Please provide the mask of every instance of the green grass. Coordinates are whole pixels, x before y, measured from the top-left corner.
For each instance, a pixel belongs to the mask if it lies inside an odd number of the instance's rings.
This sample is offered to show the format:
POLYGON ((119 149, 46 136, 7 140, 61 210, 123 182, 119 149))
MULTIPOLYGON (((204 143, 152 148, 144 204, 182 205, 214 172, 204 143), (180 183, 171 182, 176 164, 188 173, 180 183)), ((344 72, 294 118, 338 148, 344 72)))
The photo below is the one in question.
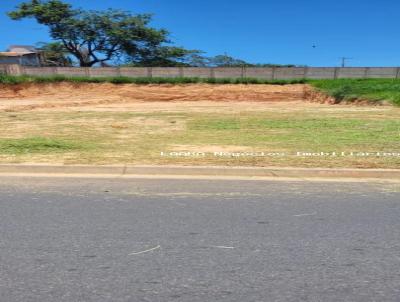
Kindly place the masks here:
POLYGON ((308 82, 321 91, 335 98, 339 102, 344 101, 367 100, 373 102, 388 101, 400 107, 400 79, 338 79, 336 80, 315 80, 308 82))
POLYGON ((60 139, 43 137, 28 137, 24 138, 12 138, 0 139, 0 154, 12 154, 19 155, 23 154, 40 153, 44 154, 49 153, 61 153, 71 151, 75 151, 80 150, 87 149, 88 145, 76 142, 73 142, 60 139))
POLYGON ((399 108, 392 107, 355 111, 354 107, 340 106, 333 106, 330 111, 306 108, 299 110, 286 111, 277 115, 275 111, 244 111, 235 113, 195 112, 191 111, 183 112, 46 112, 0 113, 0 133, 4 133, 0 141, 0 163, 21 162, 36 162, 78 164, 158 164, 213 165, 278 166, 314 167, 400 168, 400 157, 368 157, 364 158, 346 157, 328 157, 308 158, 292 156, 282 157, 264 157, 260 158, 244 157, 239 158, 207 156, 198 158, 194 157, 162 157, 159 152, 197 151, 214 152, 215 148, 235 152, 239 150, 294 153, 298 151, 305 152, 375 152, 379 151, 400 152, 400 131, 399 108), (13 132, 5 130, 15 128, 13 132))
POLYGON ((242 117, 209 117, 193 120, 188 123, 189 130, 196 134, 198 141, 203 137, 207 138, 203 143, 207 144, 209 138, 213 144, 219 143, 226 144, 233 142, 238 145, 255 146, 262 146, 271 145, 278 146, 282 149, 291 148, 334 150, 350 148, 360 149, 364 148, 371 149, 379 149, 383 146, 389 146, 399 149, 400 120, 367 120, 358 118, 316 117, 305 116, 288 118, 253 116, 244 116, 242 117))
POLYGON ((196 83, 219 84, 273 84, 278 85, 295 84, 299 84, 307 82, 303 79, 281 80, 268 80, 252 78, 240 78, 236 79, 230 78, 209 78, 187 77, 110 77, 97 77, 75 76, 65 76, 61 75, 47 76, 28 76, 24 75, 22 76, 0 75, 0 84, 11 84, 34 83, 56 83, 61 82, 84 83, 103 83, 126 84, 132 83, 133 84, 183 84, 196 83))

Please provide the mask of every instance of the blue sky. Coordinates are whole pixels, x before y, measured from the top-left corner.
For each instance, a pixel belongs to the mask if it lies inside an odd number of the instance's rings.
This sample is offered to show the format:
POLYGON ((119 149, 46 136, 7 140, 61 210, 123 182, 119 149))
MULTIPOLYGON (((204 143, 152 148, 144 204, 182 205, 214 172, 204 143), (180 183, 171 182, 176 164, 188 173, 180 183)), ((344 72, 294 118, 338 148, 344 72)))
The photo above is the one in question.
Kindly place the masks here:
MULTIPOLYGON (((398 19, 400 8, 400 0, 337 0, 333 1, 321 0, 246 0, 93 0, 68 0, 67 2, 82 8, 102 10, 110 7, 140 13, 154 13, 153 27, 163 27, 171 31, 171 38, 177 45, 192 49, 201 49, 211 56, 224 53, 252 62, 290 64, 302 64, 312 66, 338 66, 340 62, 339 57, 343 56, 355 58, 349 62, 349 66, 400 66, 400 26, 398 19), (311 47, 315 44, 316 48, 311 47)), ((33 21, 12 21, 4 14, 23 1, 17 0, 0 0, 0 49, 4 49, 11 44, 33 44, 39 41, 49 41, 47 30, 33 21)))

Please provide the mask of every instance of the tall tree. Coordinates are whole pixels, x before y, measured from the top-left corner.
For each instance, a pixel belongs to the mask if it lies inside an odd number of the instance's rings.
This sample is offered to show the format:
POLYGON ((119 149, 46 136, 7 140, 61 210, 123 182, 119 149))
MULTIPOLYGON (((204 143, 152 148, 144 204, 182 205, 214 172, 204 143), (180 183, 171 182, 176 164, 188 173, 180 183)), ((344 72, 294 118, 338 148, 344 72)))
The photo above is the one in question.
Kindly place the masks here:
POLYGON ((155 48, 169 41, 167 31, 163 29, 156 29, 149 26, 151 19, 151 15, 147 14, 143 14, 133 15, 128 12, 110 9, 106 11, 85 11, 78 9, 74 9, 71 5, 60 0, 32 0, 21 3, 14 11, 7 13, 13 20, 20 20, 26 18, 34 18, 38 23, 48 27, 51 37, 55 40, 61 42, 64 46, 78 61, 81 67, 89 67, 125 55, 127 51, 131 55, 139 55, 149 49, 155 48))

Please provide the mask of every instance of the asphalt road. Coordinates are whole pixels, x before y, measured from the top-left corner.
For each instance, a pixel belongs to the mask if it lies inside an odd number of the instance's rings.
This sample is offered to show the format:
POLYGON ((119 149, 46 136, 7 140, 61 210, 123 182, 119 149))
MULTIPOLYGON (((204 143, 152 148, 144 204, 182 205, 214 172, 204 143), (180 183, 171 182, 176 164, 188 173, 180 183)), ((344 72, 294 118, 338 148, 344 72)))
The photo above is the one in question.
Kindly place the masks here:
POLYGON ((260 301, 400 301, 400 186, 393 184, 242 181, 184 180, 21 178, 0 178, 0 301, 9 302, 19 301, 56 302, 91 301, 95 302, 186 301, 194 302, 229 301, 247 302, 260 301))

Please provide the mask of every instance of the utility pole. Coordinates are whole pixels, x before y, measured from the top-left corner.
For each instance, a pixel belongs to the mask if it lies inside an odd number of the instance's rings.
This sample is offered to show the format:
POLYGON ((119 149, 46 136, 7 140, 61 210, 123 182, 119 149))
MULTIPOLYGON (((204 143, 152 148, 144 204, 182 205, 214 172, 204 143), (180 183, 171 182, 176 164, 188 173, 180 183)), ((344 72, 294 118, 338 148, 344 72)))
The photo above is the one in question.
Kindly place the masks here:
POLYGON ((341 67, 346 67, 346 62, 347 60, 351 60, 354 58, 344 57, 339 58, 341 59, 341 67))

